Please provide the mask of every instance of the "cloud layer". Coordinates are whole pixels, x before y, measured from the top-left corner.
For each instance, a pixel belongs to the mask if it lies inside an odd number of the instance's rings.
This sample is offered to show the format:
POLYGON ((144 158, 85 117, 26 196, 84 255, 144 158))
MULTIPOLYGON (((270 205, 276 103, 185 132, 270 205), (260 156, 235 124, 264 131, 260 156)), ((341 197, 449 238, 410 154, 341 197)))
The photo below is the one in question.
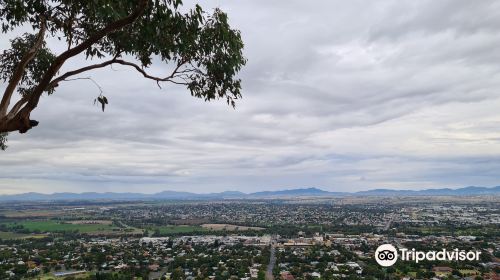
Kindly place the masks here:
MULTIPOLYGON (((110 105, 104 114, 91 103, 99 91, 91 82, 83 80, 62 84, 55 95, 43 98, 33 117, 41 124, 26 135, 12 134, 9 139, 10 149, 0 154, 0 193, 74 191, 139 191, 151 193, 162 190, 187 190, 197 192, 213 192, 225 190, 253 191, 306 186, 314 186, 333 191, 355 191, 381 187, 404 189, 474 185, 492 186, 500 183, 500 51, 500 1, 313 1, 221 1, 201 1, 207 11, 216 5, 228 12, 232 25, 242 31, 248 64, 241 74, 244 96, 234 111, 223 102, 206 103, 190 96, 185 89, 169 84, 161 90, 129 69, 115 67, 94 72, 91 77, 99 83, 110 100, 110 105)), ((75 60, 67 69, 83 66, 84 60, 75 60)), ((166 70, 162 65, 150 70, 159 73, 166 70)))

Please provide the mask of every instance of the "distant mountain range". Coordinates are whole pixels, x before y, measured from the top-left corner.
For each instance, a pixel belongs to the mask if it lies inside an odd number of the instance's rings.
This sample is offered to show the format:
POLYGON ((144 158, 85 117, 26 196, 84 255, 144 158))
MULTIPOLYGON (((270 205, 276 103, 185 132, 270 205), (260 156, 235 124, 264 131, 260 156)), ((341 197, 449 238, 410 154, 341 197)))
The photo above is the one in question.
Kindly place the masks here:
POLYGON ((0 201, 43 201, 66 200, 209 200, 232 199, 258 199, 289 198, 322 197, 370 196, 467 196, 490 195, 500 195, 500 186, 491 188, 470 186, 472 187, 453 189, 447 188, 419 190, 403 190, 377 189, 352 193, 346 192, 332 192, 326 191, 316 188, 304 188, 274 191, 266 191, 251 193, 246 193, 235 191, 229 191, 217 193, 201 194, 188 192, 166 191, 153 194, 131 193, 114 193, 110 192, 102 193, 93 192, 77 193, 62 193, 44 194, 31 192, 29 193, 10 195, 0 195, 0 201))

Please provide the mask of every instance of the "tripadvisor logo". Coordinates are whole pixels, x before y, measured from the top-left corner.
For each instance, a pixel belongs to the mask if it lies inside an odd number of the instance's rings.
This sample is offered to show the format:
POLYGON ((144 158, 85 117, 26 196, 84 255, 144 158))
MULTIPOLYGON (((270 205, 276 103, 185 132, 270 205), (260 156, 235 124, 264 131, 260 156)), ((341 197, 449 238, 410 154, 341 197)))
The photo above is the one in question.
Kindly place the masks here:
POLYGON ((398 256, 398 253, 396 249, 393 245, 389 244, 384 244, 380 246, 376 249, 375 255, 375 259, 379 265, 386 267, 394 265, 397 260, 398 256))
POLYGON ((424 260, 433 261, 437 260, 440 261, 478 261, 481 253, 480 251, 467 251, 456 249, 449 251, 445 249, 438 251, 429 251, 425 252, 412 249, 402 248, 398 251, 392 244, 383 244, 378 247, 374 256, 377 263, 382 266, 386 267, 394 265, 398 259, 398 255, 400 256, 400 260, 405 261, 413 261, 417 263, 424 260))

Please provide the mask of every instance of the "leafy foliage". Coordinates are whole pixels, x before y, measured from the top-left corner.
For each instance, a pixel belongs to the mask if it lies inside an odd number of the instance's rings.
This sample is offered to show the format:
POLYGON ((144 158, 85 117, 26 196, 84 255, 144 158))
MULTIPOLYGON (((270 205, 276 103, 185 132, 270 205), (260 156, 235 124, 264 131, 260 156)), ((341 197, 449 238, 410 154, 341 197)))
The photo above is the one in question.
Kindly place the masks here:
MULTIPOLYGON (((140 62, 141 67, 149 67, 155 58, 159 58, 162 62, 185 66, 182 73, 176 74, 174 82, 186 85, 193 96, 210 100, 217 98, 226 97, 233 106, 234 100, 240 97, 240 80, 233 78, 245 63, 242 52, 243 44, 239 31, 230 28, 226 14, 217 8, 210 16, 198 5, 186 14, 178 10, 182 3, 178 0, 161 1, 157 0, 149 2, 141 17, 133 23, 118 31, 111 33, 85 50, 85 54, 89 59, 123 55, 132 56, 140 62)), ((49 33, 53 37, 65 41, 70 46, 78 45, 94 33, 115 21, 125 17, 137 6, 137 1, 126 0, 118 1, 107 0, 85 1, 35 1, 2 0, 0 4, 0 18, 2 18, 2 31, 7 32, 20 25, 30 24, 36 29, 40 28, 41 16, 45 17, 49 33)), ((32 44, 36 36, 32 34, 25 34, 12 42, 12 49, 5 51, 0 60, 5 66, 0 68, 1 77, 5 80, 15 67, 15 63, 32 44)), ((32 62, 22 81, 28 86, 22 89, 20 93, 26 93, 32 85, 38 82, 55 57, 45 46, 39 52, 36 59, 32 62)))
MULTIPOLYGON (((43 75, 55 58, 55 55, 47 48, 45 43, 43 43, 33 60, 27 66, 22 76, 20 83, 17 88, 19 93, 23 96, 28 95, 32 90, 40 81, 43 75)), ((0 56, 0 79, 6 82, 10 79, 12 74, 16 70, 17 65, 24 55, 34 44, 37 38, 37 35, 25 33, 21 36, 11 40, 11 48, 4 51, 0 56)), ((53 88, 49 89, 49 94, 53 92, 53 88)))
MULTIPOLYGON (((17 107, 15 112, 19 117, 18 124, 2 127, 0 122, 0 133, 17 130, 23 133, 39 122, 29 120, 29 113, 37 106, 40 95, 44 92, 52 94, 60 83, 82 73, 114 64, 119 64, 131 67, 148 79, 155 81, 159 87, 161 82, 168 82, 185 86, 193 96, 208 101, 221 98, 226 99, 227 103, 234 107, 236 99, 241 98, 241 81, 236 76, 246 62, 242 51, 244 46, 240 32, 230 27, 227 15, 219 9, 207 14, 198 4, 191 9, 181 9, 182 0, 101 0, 85 1, 63 0, 25 0, 0 0, 0 19, 2 33, 10 32, 21 26, 31 25, 38 34, 24 34, 12 40, 10 49, 4 51, 0 56, 0 78, 5 82, 14 80, 13 75, 21 60, 30 49, 36 48, 36 54, 27 64, 16 88, 26 101, 24 108, 17 107), (89 62, 88 66, 63 73, 58 73, 65 61, 77 55, 84 55, 89 62), (45 42, 39 45, 35 44, 41 33, 43 38, 50 37, 60 40, 67 45, 67 50, 59 54, 48 48, 45 42), (150 75, 146 69, 154 63, 167 64, 168 73, 161 76, 150 75), (94 64, 96 60, 103 62, 94 64)), ((102 94, 96 98, 103 110, 108 101, 102 94)))
POLYGON ((7 141, 7 135, 9 134, 5 133, 0 133, 0 150, 5 150, 7 147, 6 143, 7 141))
POLYGON ((95 99, 94 100, 94 104, 96 104, 96 102, 99 102, 101 105, 102 110, 104 113, 105 107, 108 103, 108 100, 106 96, 103 96, 102 94, 95 99))

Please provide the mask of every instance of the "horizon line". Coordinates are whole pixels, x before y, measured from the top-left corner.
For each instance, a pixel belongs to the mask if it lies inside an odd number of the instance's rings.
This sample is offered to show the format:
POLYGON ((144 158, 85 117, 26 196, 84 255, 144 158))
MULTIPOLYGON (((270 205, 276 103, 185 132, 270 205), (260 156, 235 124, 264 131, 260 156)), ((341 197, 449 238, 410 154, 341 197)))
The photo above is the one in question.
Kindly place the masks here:
POLYGON ((492 189, 500 186, 500 185, 492 186, 471 186, 453 187, 442 187, 419 189, 418 190, 406 189, 380 188, 375 188, 366 190, 354 191, 333 191, 327 190, 317 187, 302 187, 282 189, 272 190, 264 190, 253 192, 246 192, 234 190, 226 190, 218 192, 212 192, 202 193, 185 191, 171 190, 164 190, 156 192, 151 193, 135 192, 110 192, 112 191, 104 192, 89 191, 87 192, 68 192, 70 191, 46 193, 42 192, 27 192, 7 194, 0 194, 0 196, 9 196, 29 194, 40 194, 44 195, 65 194, 108 194, 130 194, 153 195, 165 192, 187 193, 192 194, 201 195, 220 194, 226 192, 238 192, 242 194, 247 195, 264 192, 280 192, 285 191, 304 190, 313 189, 331 193, 349 193, 354 194, 362 192, 366 192, 379 190, 398 191, 410 191, 417 192, 422 191, 444 189, 453 190, 457 190, 461 189, 474 187, 475 188, 483 188, 492 189))

